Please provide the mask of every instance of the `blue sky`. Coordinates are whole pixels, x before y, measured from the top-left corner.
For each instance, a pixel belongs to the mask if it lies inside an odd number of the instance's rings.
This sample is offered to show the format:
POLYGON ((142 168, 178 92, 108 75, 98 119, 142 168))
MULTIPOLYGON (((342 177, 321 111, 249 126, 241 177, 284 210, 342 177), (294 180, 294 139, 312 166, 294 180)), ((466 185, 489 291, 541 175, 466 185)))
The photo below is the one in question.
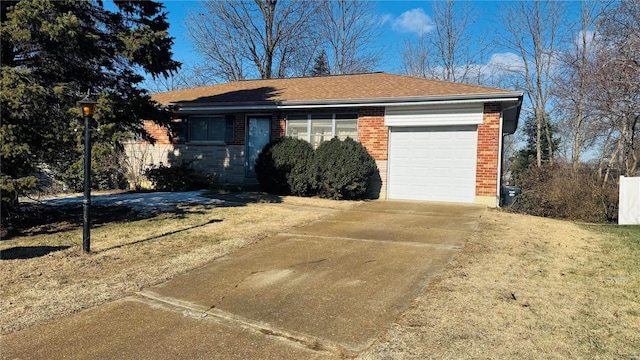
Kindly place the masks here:
MULTIPOLYGON (((382 48, 385 55, 375 70, 393 73, 402 73, 401 53, 407 39, 416 39, 419 34, 429 35, 433 25, 431 16, 433 1, 388 1, 375 1, 382 35, 375 46, 382 48)), ((173 50, 175 59, 183 63, 183 69, 190 68, 197 64, 199 59, 188 38, 185 24, 190 12, 197 12, 201 5, 199 1, 187 0, 170 0, 163 2, 165 9, 169 14, 170 34, 175 38, 173 50)), ((477 0, 470 3, 473 8, 475 23, 471 25, 471 30, 475 33, 485 33, 489 39, 502 32, 502 21, 500 17, 501 10, 509 1, 485 1, 477 0)), ((498 64, 516 66, 521 62, 516 54, 507 49, 496 46, 478 66, 489 69, 498 64)), ((575 12, 578 1, 568 1, 564 3, 575 12)))
MULTIPOLYGON (((403 48, 405 39, 415 37, 422 32, 428 32, 431 25, 431 1, 376 1, 379 16, 383 34, 377 45, 392 53, 397 53, 403 48)), ((187 37, 185 24, 189 13, 197 11, 199 7, 199 1, 188 1, 174 0, 163 2, 165 9, 169 14, 170 32, 175 39, 174 50, 175 59, 182 62, 186 65, 192 64, 198 60, 187 37)), ((485 1, 477 1, 473 4, 479 11, 478 17, 479 21, 475 26, 478 30, 487 29, 492 26, 490 21, 481 21, 488 16, 495 13, 501 2, 485 1)), ((384 59, 377 70, 397 73, 401 72, 401 67, 398 61, 400 56, 391 56, 384 59)))

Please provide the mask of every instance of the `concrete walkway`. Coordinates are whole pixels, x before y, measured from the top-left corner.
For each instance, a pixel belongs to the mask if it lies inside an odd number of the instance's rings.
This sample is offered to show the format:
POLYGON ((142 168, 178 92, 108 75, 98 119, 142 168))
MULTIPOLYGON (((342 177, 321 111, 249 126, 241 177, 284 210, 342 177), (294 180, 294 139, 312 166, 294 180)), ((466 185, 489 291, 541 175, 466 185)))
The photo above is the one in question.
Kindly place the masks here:
POLYGON ((351 357, 370 346, 465 244, 465 240, 475 229, 484 207, 412 202, 372 201, 349 210, 332 214, 310 224, 289 230, 212 262, 208 265, 132 296, 61 319, 3 336, 0 351, 4 359, 117 359, 317 359, 351 357))

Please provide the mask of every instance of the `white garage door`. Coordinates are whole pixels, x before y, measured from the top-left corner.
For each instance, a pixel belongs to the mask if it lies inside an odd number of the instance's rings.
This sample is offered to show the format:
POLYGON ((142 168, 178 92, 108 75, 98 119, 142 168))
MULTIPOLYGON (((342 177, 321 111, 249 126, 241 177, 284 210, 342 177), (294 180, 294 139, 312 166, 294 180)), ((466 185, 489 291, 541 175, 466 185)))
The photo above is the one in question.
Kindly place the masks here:
POLYGON ((452 127, 445 127, 391 128, 389 151, 388 198, 395 199, 438 201, 471 203, 475 201, 476 158, 477 150, 477 126, 460 126, 452 127))

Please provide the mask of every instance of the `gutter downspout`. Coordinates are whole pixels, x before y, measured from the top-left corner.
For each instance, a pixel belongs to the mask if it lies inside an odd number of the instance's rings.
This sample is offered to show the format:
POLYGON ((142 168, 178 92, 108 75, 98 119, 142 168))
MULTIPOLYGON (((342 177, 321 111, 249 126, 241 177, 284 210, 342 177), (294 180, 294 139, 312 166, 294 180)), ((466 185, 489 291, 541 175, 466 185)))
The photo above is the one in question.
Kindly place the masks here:
MULTIPOLYGON (((499 154, 498 171, 497 192, 498 196, 497 203, 499 209, 502 205, 502 196, 501 192, 503 181, 502 171, 504 160, 504 150, 503 146, 504 138, 505 134, 503 134, 504 111, 519 107, 522 105, 522 99, 520 99, 517 104, 501 109, 500 118, 500 125, 499 129, 500 133, 499 148, 499 154)), ((513 132, 517 131, 517 118, 516 121, 516 130, 513 132)))

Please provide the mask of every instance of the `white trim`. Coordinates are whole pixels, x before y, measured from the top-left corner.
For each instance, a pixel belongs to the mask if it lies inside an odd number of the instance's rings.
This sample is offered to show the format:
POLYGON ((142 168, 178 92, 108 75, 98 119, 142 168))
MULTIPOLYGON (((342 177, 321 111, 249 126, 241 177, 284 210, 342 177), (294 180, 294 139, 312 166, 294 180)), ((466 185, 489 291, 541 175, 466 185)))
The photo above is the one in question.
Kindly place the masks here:
POLYGON ((392 128, 388 126, 387 145, 387 165, 386 169, 385 190, 385 199, 390 199, 389 196, 389 182, 390 178, 391 166, 392 162, 389 156, 390 151, 391 139, 391 132, 392 128))
POLYGON ((385 108, 384 125, 396 127, 401 126, 415 127, 416 126, 442 126, 465 125, 479 125, 483 123, 483 113, 484 103, 466 103, 455 106, 438 104, 416 106, 390 107, 385 108))
POLYGON ((502 175, 503 153, 502 154, 504 134, 502 133, 503 129, 503 113, 501 110, 500 115, 499 132, 498 136, 499 140, 498 155, 497 180, 496 199, 496 208, 500 208, 500 201, 502 194, 501 195, 502 175))
MULTIPOLYGON (((334 113, 332 113, 332 122, 331 126, 332 128, 332 132, 333 136, 336 136, 336 114, 334 113)), ((357 120, 358 116, 356 113, 356 132, 357 130, 357 120)))

